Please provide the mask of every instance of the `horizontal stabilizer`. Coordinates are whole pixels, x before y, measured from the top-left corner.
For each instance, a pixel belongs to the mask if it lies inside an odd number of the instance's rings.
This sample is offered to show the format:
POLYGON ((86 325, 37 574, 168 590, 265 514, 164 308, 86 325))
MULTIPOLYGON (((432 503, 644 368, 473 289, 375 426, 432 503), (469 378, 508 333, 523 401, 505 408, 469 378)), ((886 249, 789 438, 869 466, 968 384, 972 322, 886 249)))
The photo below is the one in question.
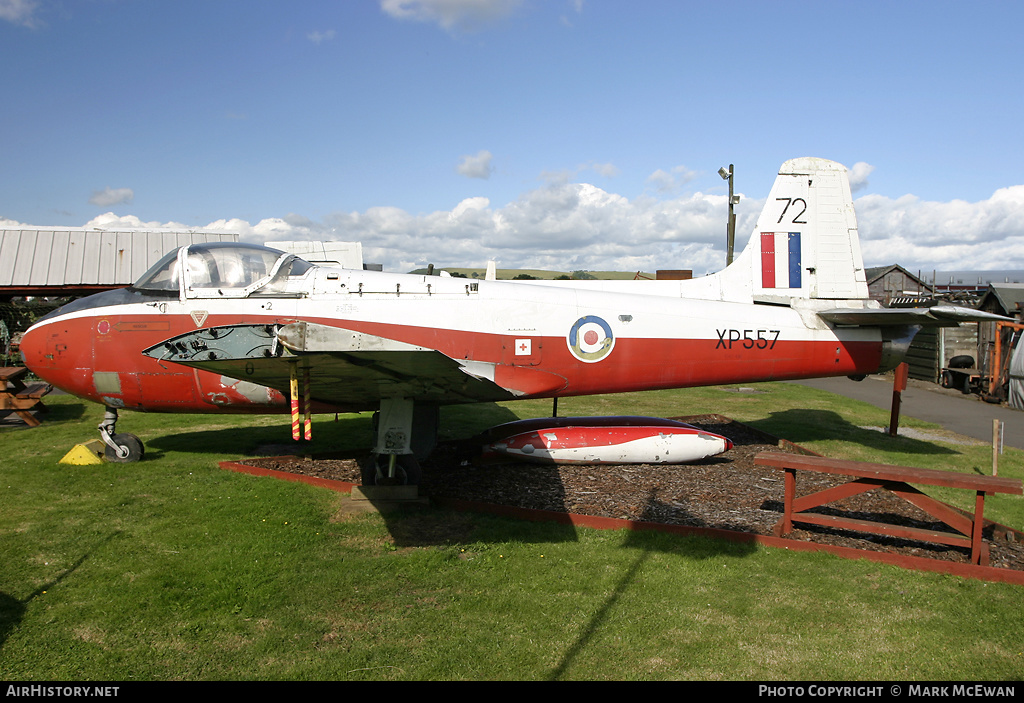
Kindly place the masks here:
POLYGON ((963 322, 981 322, 1012 321, 1010 318, 974 309, 950 305, 937 305, 930 307, 917 308, 835 309, 818 312, 819 317, 828 322, 839 325, 858 326, 900 326, 913 325, 937 327, 954 327, 963 322))

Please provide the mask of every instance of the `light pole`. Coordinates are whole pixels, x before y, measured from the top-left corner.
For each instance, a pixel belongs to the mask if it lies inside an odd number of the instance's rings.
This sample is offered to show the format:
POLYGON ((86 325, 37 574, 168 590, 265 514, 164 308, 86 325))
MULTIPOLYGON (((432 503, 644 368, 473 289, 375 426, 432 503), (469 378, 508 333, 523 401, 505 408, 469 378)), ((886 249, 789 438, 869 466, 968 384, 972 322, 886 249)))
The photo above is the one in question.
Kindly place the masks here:
POLYGON ((728 213, 727 230, 727 255, 726 266, 730 265, 733 261, 733 256, 735 241, 735 220, 734 205, 739 203, 740 197, 734 195, 734 167, 731 163, 727 169, 724 167, 720 168, 718 172, 721 177, 729 183, 728 213))

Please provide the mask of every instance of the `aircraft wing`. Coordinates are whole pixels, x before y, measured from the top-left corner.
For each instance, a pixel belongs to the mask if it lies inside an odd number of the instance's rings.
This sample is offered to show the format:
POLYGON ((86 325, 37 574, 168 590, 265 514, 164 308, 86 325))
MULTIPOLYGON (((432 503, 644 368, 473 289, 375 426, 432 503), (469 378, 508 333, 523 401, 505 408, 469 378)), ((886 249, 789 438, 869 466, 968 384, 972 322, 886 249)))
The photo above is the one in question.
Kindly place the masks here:
POLYGON ((512 400, 517 394, 494 383, 494 364, 454 359, 438 351, 364 333, 300 321, 284 326, 243 324, 200 329, 168 339, 142 352, 161 362, 171 362, 274 388, 288 395, 293 369, 310 369, 310 396, 317 401, 343 407, 375 407, 382 397, 405 397, 425 402, 454 403, 512 400))
POLYGON ((828 322, 840 325, 863 326, 900 326, 913 325, 937 327, 954 327, 963 322, 979 322, 1012 321, 1011 318, 960 306, 946 305, 935 305, 930 307, 914 308, 898 308, 854 309, 840 308, 818 312, 819 317, 828 322))

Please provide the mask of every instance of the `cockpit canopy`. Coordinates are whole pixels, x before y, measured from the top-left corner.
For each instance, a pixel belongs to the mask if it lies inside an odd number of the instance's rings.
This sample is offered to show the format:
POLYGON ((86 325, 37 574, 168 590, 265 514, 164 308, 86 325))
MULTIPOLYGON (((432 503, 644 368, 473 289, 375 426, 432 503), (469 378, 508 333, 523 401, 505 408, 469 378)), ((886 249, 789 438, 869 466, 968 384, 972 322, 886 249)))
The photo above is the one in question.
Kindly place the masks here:
POLYGON ((267 247, 236 243, 218 242, 191 245, 167 254, 145 273, 132 287, 140 291, 182 295, 186 297, 246 297, 258 292, 264 295, 282 291, 289 276, 302 276, 312 265, 294 255, 267 247))

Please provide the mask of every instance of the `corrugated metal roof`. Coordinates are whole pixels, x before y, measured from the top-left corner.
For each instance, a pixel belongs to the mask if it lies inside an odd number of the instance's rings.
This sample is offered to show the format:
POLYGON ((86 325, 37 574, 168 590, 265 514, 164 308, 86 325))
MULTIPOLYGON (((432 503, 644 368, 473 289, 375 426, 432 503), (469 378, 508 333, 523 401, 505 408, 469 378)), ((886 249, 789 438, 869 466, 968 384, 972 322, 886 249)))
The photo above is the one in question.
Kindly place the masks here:
POLYGON ((990 284, 997 285, 1008 283, 1024 283, 1024 271, 1018 270, 995 270, 991 271, 947 271, 929 272, 926 276, 930 281, 933 277, 937 286, 956 285, 963 285, 984 287, 990 284))
POLYGON ((0 287, 106 286, 115 287, 131 284, 163 256, 178 247, 194 243, 238 240, 238 233, 158 230, 102 230, 42 228, 0 230, 0 287))
POLYGON ((992 283, 979 303, 979 308, 997 312, 1012 316, 1016 314, 1019 305, 1024 306, 1024 284, 1018 283, 992 283), (990 306, 990 296, 995 298, 1001 310, 996 310, 990 306))

